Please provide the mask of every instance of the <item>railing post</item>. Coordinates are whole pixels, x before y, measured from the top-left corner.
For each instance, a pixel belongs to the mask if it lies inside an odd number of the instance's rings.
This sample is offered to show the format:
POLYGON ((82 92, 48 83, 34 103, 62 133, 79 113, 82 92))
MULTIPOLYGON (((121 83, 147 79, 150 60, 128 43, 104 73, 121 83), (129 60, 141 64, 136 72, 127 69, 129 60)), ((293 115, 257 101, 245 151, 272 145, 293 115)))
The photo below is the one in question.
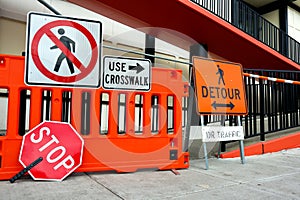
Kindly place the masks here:
POLYGON ((237 26, 237 23, 238 19, 237 21, 238 11, 237 0, 232 0, 231 3, 231 23, 235 26, 237 26))
POLYGON ((287 56, 288 52, 287 54, 287 38, 285 32, 284 32, 281 30, 279 30, 279 51, 282 55, 287 56))
POLYGON ((241 30, 257 39, 286 57, 289 58, 298 64, 300 63, 300 58, 299 54, 300 48, 300 43, 296 41, 287 34, 287 6, 288 1, 279 1, 283 4, 279 10, 280 29, 275 26, 264 18, 258 13, 245 4, 242 0, 234 0, 228 1, 228 6, 222 6, 222 1, 210 0, 205 0, 201 1, 197 0, 190 0, 193 2, 204 8, 230 23, 241 30), (227 17, 226 13, 228 11, 228 17, 227 17))
POLYGON ((260 139, 261 141, 265 141, 265 129, 264 131, 265 125, 264 119, 265 111, 265 105, 264 100, 265 102, 265 97, 264 80, 261 80, 260 78, 259 83, 259 98, 260 104, 259 102, 260 108, 260 113, 259 111, 260 119, 260 139))

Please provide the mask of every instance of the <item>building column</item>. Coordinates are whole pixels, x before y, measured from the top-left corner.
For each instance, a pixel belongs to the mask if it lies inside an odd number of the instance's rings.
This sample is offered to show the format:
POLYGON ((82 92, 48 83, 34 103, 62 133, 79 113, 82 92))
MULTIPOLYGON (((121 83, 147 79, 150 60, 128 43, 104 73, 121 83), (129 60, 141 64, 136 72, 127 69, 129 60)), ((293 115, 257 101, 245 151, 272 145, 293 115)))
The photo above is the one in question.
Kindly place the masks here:
MULTIPOLYGON (((190 126, 198 126, 201 124, 200 117, 197 113, 196 108, 197 110, 195 95, 194 91, 195 89, 194 76, 192 68, 194 66, 190 65, 189 68, 189 72, 190 78, 189 83, 190 81, 189 93, 188 108, 188 112, 186 128, 186 132, 184 140, 184 151, 188 151, 189 141, 190 130, 190 126)), ((195 44, 190 47, 190 63, 194 62, 193 61, 193 56, 209 57, 208 56, 208 51, 207 53, 208 48, 207 45, 203 44, 195 44)), ((203 123, 206 123, 207 116, 203 123)))
MULTIPOLYGON (((191 113, 192 113, 191 118, 191 125, 200 125, 200 118, 196 111, 196 101, 194 93, 195 89, 194 76, 192 68, 194 66, 190 65, 189 67, 190 81, 190 90, 189 98, 193 100, 188 102, 192 103, 190 104, 192 105, 187 105, 192 108, 191 113)), ((198 56, 207 58, 208 57, 208 53, 207 51, 208 49, 206 45, 200 44, 195 44, 190 47, 190 63, 194 62, 193 61, 193 56, 198 56)))
POLYGON ((280 29, 287 33, 288 33, 288 7, 287 3, 283 1, 282 3, 281 1, 281 4, 279 8, 279 23, 280 29))
MULTIPOLYGON (((281 3, 280 1, 279 12, 279 27, 283 32, 288 34, 288 6, 287 2, 283 1, 281 3)), ((286 38, 284 34, 281 34, 280 37, 280 50, 283 55, 287 55, 288 51, 287 50, 287 36, 286 38)))

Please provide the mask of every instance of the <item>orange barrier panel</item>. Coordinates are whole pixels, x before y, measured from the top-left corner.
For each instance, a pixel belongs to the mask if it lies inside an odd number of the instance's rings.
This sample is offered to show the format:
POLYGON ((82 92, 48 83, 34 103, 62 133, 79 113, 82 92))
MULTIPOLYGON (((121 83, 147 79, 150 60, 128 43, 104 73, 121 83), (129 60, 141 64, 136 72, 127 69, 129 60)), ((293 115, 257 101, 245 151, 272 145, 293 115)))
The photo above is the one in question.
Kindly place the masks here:
POLYGON ((85 142, 82 165, 75 171, 80 172, 114 170, 120 172, 131 172, 141 168, 173 169, 188 168, 189 164, 189 153, 182 151, 182 100, 188 96, 188 83, 182 81, 182 74, 180 70, 156 68, 152 68, 152 83, 150 92, 121 91, 113 90, 78 88, 61 88, 33 86, 24 85, 24 57, 18 56, 0 55, 0 108, 4 110, 4 119, 0 129, 0 180, 9 179, 23 168, 18 160, 22 137, 25 133, 44 120, 61 121, 70 122, 75 129, 80 133, 85 142))

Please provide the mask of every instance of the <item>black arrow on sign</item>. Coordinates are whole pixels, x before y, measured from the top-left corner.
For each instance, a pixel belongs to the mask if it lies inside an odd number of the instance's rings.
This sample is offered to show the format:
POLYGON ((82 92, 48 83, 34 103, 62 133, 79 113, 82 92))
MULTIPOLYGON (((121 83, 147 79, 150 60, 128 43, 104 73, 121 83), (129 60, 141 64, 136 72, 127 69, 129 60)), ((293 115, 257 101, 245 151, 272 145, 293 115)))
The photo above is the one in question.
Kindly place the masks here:
POLYGON ((137 65, 131 65, 129 66, 129 70, 136 70, 136 74, 137 74, 144 70, 144 67, 142 66, 138 63, 135 64, 137 65))
POLYGON ((215 110, 219 107, 228 107, 232 110, 235 106, 231 101, 229 104, 224 104, 216 103, 216 101, 215 101, 211 104, 212 106, 215 110))

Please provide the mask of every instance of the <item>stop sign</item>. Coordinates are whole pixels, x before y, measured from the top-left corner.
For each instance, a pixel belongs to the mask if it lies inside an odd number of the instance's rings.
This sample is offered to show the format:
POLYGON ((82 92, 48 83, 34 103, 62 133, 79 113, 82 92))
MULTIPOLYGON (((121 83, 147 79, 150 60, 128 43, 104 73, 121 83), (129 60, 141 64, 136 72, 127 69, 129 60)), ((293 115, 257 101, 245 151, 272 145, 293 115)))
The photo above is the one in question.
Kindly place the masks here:
POLYGON ((22 144, 20 152, 19 159, 20 163, 25 167, 29 165, 38 158, 41 157, 44 159, 40 163, 30 170, 29 173, 34 180, 48 180, 61 181, 81 165, 82 159, 83 146, 84 142, 80 135, 76 131, 69 123, 50 121, 44 121, 35 127, 23 136, 22 144))

